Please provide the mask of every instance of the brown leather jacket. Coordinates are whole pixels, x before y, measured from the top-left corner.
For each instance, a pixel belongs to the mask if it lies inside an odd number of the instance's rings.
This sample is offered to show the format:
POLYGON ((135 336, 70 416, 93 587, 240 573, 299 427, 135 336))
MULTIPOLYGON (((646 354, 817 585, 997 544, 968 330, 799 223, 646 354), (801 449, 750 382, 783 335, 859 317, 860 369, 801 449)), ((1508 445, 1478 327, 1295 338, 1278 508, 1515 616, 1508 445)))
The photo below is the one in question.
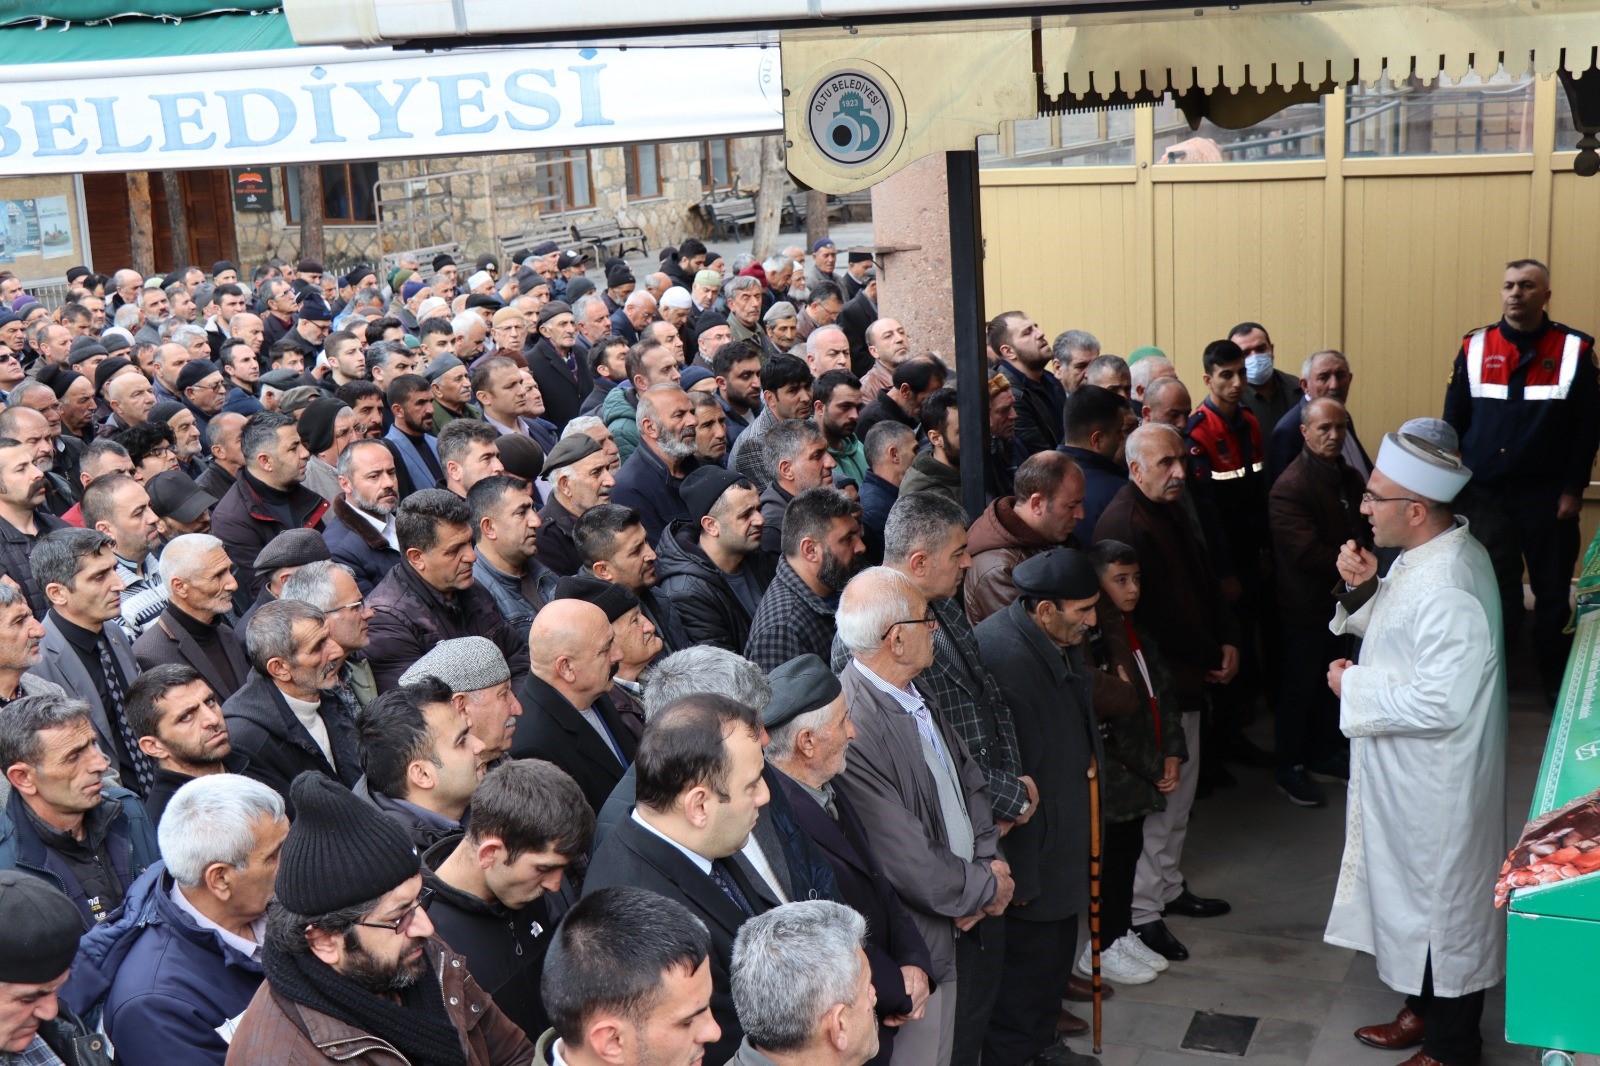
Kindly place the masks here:
MULTIPOLYGON (((249 1005, 231 1042, 226 1062, 230 1066, 253 1066, 267 1062, 279 1066, 324 1066, 329 1062, 356 1063, 365 1066, 409 1066, 409 1061, 379 1035, 367 1033, 344 1022, 275 994, 269 982, 263 982, 249 1005)), ((447 1009, 464 1042, 468 1066, 527 1066, 534 1061, 534 1047, 522 1031, 497 1008, 491 998, 470 976, 463 957, 451 951, 440 939, 431 937, 429 945, 447 1009)))
MULTIPOLYGON (((968 550, 973 562, 963 581, 967 618, 975 626, 991 615, 1006 607, 1017 595, 1011 575, 1014 566, 1035 554, 1057 546, 1042 539, 1015 514, 1016 497, 996 499, 973 523, 969 530, 968 550)), ((1076 543, 1069 538, 1066 546, 1077 547, 1076 543)))

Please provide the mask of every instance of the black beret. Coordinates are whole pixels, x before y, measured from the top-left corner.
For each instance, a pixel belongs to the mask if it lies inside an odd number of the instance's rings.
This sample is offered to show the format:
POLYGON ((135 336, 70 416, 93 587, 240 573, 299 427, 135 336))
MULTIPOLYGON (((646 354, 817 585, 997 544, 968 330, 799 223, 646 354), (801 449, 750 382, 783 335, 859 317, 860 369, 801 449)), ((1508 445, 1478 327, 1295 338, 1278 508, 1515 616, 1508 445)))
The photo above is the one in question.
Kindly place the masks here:
POLYGON ((1056 548, 1035 555, 1013 567, 1012 576, 1014 584, 1019 593, 1042 598, 1065 600, 1088 600, 1100 595, 1101 586, 1093 564, 1085 554, 1074 549, 1056 548))
POLYGON ((325 452, 333 445, 335 434, 335 423, 338 415, 348 407, 344 402, 331 396, 313 400, 302 412, 299 419, 299 431, 303 442, 308 450, 314 454, 325 452))
POLYGON ((579 461, 603 449, 600 442, 582 433, 576 433, 563 439, 550 451, 543 464, 542 475, 547 478, 555 471, 579 461))
POLYGON ((299 567, 314 562, 331 560, 331 554, 321 533, 313 529, 302 528, 281 531, 259 552, 252 564, 257 571, 270 571, 288 567, 299 567))
POLYGON ((102 393, 106 385, 114 375, 124 368, 133 365, 130 360, 120 357, 106 358, 96 367, 94 375, 95 390, 97 394, 102 393))
POLYGON ((786 661, 768 674, 773 696, 762 711, 762 722, 769 729, 775 729, 806 713, 826 707, 839 697, 842 691, 841 683, 825 662, 817 654, 808 653, 786 661))
POLYGON ((22 985, 40 985, 55 981, 71 967, 83 929, 76 907, 62 892, 43 879, 15 870, 0 871, 0 982, 22 985))

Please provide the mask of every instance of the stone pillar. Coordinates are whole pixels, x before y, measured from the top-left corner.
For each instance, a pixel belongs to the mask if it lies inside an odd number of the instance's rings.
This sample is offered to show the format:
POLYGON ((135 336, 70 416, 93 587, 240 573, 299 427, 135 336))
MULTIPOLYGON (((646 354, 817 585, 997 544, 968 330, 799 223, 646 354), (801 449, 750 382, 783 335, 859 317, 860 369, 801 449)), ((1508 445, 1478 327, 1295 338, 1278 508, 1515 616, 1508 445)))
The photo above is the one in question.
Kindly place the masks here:
POLYGON ((875 246, 913 249, 884 254, 879 286, 879 314, 900 320, 908 332, 913 355, 932 352, 953 369, 955 353, 949 258, 950 242, 946 163, 942 152, 920 159, 871 188, 875 246))

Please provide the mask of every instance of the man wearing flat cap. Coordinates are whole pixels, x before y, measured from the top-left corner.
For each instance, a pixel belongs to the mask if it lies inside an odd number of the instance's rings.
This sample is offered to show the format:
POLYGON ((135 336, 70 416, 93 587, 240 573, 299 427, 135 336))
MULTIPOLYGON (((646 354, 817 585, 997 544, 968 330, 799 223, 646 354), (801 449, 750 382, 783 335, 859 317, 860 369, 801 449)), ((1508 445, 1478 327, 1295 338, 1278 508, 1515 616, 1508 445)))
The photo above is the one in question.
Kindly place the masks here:
POLYGON ((357 797, 313 774, 298 778, 292 789, 297 815, 284 842, 267 920, 268 934, 261 960, 266 979, 247 1009, 231 1043, 227 1061, 238 1064, 323 1060, 329 1047, 393 1048, 396 1060, 414 1063, 465 1063, 469 1066, 520 1066, 534 1060, 533 1044, 472 978, 463 959, 436 936, 425 908, 431 893, 425 890, 419 854, 399 825, 357 797))
POLYGON ((78 914, 66 896, 43 880, 15 871, 0 871, 0 1062, 23 1064, 69 1063, 78 1066, 106 1066, 111 1062, 109 1044, 102 1035, 92 1032, 58 998, 59 989, 67 982, 82 929, 78 914))
POLYGON ((500 649, 491 641, 479 635, 442 640, 398 678, 399 685, 411 685, 426 677, 436 678, 451 689, 453 706, 469 721, 469 733, 483 744, 481 759, 485 766, 494 766, 508 754, 521 711, 512 686, 510 669, 500 649))
POLYGON ((1066 987, 1077 952, 1078 916, 1087 909, 1090 832, 1089 770, 1105 756, 1093 715, 1091 671, 1082 647, 1096 622, 1095 607, 1102 589, 1091 559, 1079 551, 1059 547, 1033 556, 1013 567, 1017 598, 977 626, 974 633, 983 658, 1013 716, 1022 771, 1038 786, 1038 807, 1026 823, 1015 826, 1005 839, 1005 851, 1017 887, 1004 918, 1004 963, 985 1040, 984 1059, 998 1062, 1093 1063, 1056 1041, 1061 989, 1066 987))
POLYGON ((840 682, 820 657, 808 654, 793 659, 770 672, 773 696, 761 714, 770 738, 765 754, 802 830, 817 844, 836 877, 842 899, 866 918, 868 931, 862 945, 869 961, 879 1023, 880 1053, 869 1062, 888 1063, 899 1026, 922 1017, 930 990, 929 976, 932 966, 924 940, 883 872, 855 806, 831 782, 844 769, 855 730, 840 682))
POLYGON ((537 316, 538 341, 525 354, 527 364, 545 401, 547 418, 556 425, 563 426, 578 414, 581 405, 592 389, 593 381, 588 364, 575 349, 579 327, 572 308, 562 301, 551 301, 540 309, 537 316))
MULTIPOLYGON (((260 607, 277 599, 289 577, 301 567, 313 562, 330 560, 332 555, 320 531, 308 529, 284 531, 269 542, 255 558, 254 565, 257 571, 265 575, 261 593, 252 601, 244 599, 247 609, 242 611, 236 628, 242 642, 250 620, 260 607)), ((240 602, 241 592, 235 592, 236 611, 240 602)))
POLYGON ((1360 508, 1371 522, 1375 546, 1401 552, 1382 579, 1374 552, 1348 541, 1336 562, 1344 587, 1330 629, 1362 638, 1359 663, 1343 659, 1331 663, 1327 681, 1340 702, 1340 730, 1351 739, 1347 839, 1325 941, 1375 955, 1383 983, 1408 996, 1395 1021, 1358 1029, 1356 1039, 1384 1050, 1421 1047, 1406 1066, 1461 1066, 1479 1061, 1484 992, 1504 977, 1505 929, 1486 887, 1493 883, 1504 854, 1504 786, 1507 708, 1501 604, 1489 555, 1450 506, 1472 475, 1459 458, 1416 436, 1391 433, 1384 438, 1360 508))
POLYGON ((540 521, 537 543, 540 563, 563 577, 575 573, 584 565, 573 538, 576 522, 591 508, 609 502, 615 478, 603 445, 595 438, 583 433, 573 433, 559 442, 546 458, 542 473, 550 488, 548 499, 538 514, 540 521))

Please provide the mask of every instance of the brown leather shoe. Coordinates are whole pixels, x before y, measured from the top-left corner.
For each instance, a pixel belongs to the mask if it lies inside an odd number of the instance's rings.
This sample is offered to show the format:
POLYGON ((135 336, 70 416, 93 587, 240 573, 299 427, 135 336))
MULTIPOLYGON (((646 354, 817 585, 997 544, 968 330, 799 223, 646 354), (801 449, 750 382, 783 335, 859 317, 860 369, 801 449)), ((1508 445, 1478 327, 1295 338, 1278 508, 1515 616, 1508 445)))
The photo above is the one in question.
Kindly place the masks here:
MULTIPOLYGON (((1424 1020, 1407 1007, 1403 1007, 1392 1023, 1374 1025, 1361 1028, 1354 1032, 1356 1039, 1372 1047, 1387 1050, 1400 1050, 1415 1047, 1422 1043, 1424 1032, 1424 1020)), ((1409 1062, 1401 1066, 1425 1066, 1421 1060, 1427 1058, 1419 1055, 1416 1062, 1409 1062)))
MULTIPOLYGON (((1070 978, 1063 998, 1073 1002, 1091 1002, 1093 998, 1091 980, 1074 975, 1070 978)), ((1112 985, 1102 980, 1102 1000, 1108 1000, 1114 996, 1115 991, 1112 985)))
POLYGON ((1089 1032, 1090 1027, 1089 1023, 1066 1010, 1062 1009, 1059 1014, 1055 1029, 1060 1036, 1075 1036, 1089 1032))
POLYGON ((1447 1065, 1424 1053, 1419 1051, 1399 1065, 1402 1066, 1445 1066, 1447 1065))

